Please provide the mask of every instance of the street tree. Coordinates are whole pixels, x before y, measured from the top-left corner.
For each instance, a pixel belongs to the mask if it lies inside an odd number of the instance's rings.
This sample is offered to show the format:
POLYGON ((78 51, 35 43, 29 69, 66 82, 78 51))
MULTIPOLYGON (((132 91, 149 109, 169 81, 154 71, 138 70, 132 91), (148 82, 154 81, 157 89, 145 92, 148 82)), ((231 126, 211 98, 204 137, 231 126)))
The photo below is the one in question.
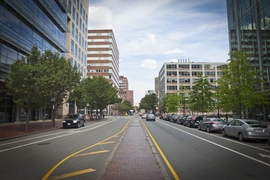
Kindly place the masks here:
POLYGON ((31 51, 31 53, 14 62, 11 66, 10 73, 6 77, 5 82, 8 89, 8 93, 13 97, 13 101, 17 104, 17 107, 25 108, 27 112, 26 126, 25 130, 28 131, 29 123, 29 115, 33 109, 38 108, 46 103, 50 103, 53 98, 53 103, 52 105, 53 109, 52 126, 56 125, 55 124, 55 111, 58 105, 62 103, 66 97, 67 93, 73 89, 77 85, 80 78, 80 74, 76 68, 72 67, 68 61, 58 53, 52 53, 51 51, 47 51, 42 55, 35 45, 31 51))
POLYGON ((249 55, 244 50, 237 50, 239 51, 234 51, 229 54, 230 56, 229 63, 223 70, 223 75, 218 81, 218 86, 219 86, 217 90, 219 95, 220 103, 221 108, 226 111, 233 111, 238 117, 242 118, 242 114, 248 110, 256 105, 266 104, 267 99, 265 94, 260 92, 261 90, 259 85, 263 82, 260 78, 260 72, 253 67, 248 60, 249 55))
POLYGON ((189 102, 189 108, 193 111, 198 112, 202 112, 203 115, 206 112, 213 110, 215 106, 215 101, 213 97, 213 89, 207 78, 207 76, 203 76, 200 72, 197 76, 197 79, 195 79, 193 88, 192 89, 189 93, 189 99, 188 104, 189 102))
POLYGON ((157 94, 155 93, 150 94, 144 95, 146 96, 142 98, 139 104, 139 109, 145 109, 147 111, 152 111, 153 115, 156 111, 156 107, 158 102, 157 94))
POLYGON ((104 109, 110 104, 112 104, 120 102, 120 98, 118 98, 117 93, 118 95, 118 90, 114 87, 112 85, 107 79, 102 76, 96 76, 92 78, 90 77, 83 79, 81 83, 80 82, 80 87, 77 87, 70 95, 70 101, 76 102, 76 104, 86 105, 91 109, 91 113, 92 115, 92 110, 96 110, 97 113, 99 109, 101 111, 104 109))
POLYGON ((177 112, 179 107, 180 107, 180 97, 178 93, 170 93, 172 94, 168 94, 167 105, 169 113, 170 112, 177 112))
POLYGON ((119 103, 116 104, 115 109, 116 110, 117 110, 122 114, 126 113, 133 109, 133 107, 131 103, 129 102, 131 101, 124 100, 123 102, 119 103))

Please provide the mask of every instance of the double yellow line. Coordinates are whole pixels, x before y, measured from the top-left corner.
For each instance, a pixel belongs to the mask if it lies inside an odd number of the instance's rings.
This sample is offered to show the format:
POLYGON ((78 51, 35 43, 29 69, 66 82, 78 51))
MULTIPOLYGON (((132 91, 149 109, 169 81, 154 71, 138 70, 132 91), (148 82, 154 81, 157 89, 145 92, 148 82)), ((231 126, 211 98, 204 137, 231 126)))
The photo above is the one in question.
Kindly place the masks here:
POLYGON ((145 131, 146 130, 152 141, 155 145, 163 159, 170 171, 175 179, 176 180, 180 180, 180 179, 171 165, 162 151, 158 145, 148 129, 141 119, 140 118, 141 123, 144 127, 145 131))

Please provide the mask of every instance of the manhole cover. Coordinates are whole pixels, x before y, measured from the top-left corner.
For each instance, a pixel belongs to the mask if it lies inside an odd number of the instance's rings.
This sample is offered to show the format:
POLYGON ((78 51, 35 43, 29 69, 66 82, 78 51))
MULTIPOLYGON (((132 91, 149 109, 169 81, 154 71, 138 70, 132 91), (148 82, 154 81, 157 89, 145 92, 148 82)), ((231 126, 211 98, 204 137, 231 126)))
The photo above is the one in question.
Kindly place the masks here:
POLYGON ((52 143, 47 142, 43 142, 41 143, 36 144, 39 145, 47 145, 52 143))

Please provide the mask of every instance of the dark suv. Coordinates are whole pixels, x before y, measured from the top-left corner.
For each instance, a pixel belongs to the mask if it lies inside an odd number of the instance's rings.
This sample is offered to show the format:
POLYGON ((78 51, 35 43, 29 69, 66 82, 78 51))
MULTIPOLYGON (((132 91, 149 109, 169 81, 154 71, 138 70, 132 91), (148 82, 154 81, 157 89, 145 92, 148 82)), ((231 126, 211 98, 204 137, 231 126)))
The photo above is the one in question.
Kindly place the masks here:
POLYGON ((184 125, 188 127, 198 127, 199 124, 202 119, 203 121, 203 117, 201 116, 188 116, 184 122, 184 125))

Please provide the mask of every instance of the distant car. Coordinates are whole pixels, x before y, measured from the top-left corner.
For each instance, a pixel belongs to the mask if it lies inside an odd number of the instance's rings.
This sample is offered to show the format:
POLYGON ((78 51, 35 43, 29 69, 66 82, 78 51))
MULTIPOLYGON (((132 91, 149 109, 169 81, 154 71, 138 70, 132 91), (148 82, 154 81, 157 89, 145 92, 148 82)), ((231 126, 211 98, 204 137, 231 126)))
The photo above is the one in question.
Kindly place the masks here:
POLYGON ((62 125, 63 123, 63 128, 72 127, 76 127, 78 128, 82 126, 85 126, 85 119, 83 114, 71 114, 69 115, 63 120, 62 125))
POLYGON ((198 124, 198 129, 200 130, 204 130, 209 133, 210 132, 217 131, 221 131, 222 128, 226 123, 223 119, 219 118, 211 117, 207 117, 200 121, 199 126, 198 124))
POLYGON ((146 119, 147 113, 146 115, 145 113, 141 115, 142 119, 146 119))
POLYGON ((181 116, 175 114, 175 115, 172 116, 170 120, 171 122, 175 123, 179 120, 177 119, 181 116))
POLYGON ((260 140, 263 142, 267 142, 269 138, 269 133, 267 128, 267 124, 264 123, 256 120, 246 119, 234 119, 222 127, 222 135, 225 136, 230 136, 238 138, 241 141, 243 141, 247 139, 251 139, 260 140))
POLYGON ((146 117, 146 121, 155 121, 155 115, 153 114, 147 114, 146 117))
POLYGON ((185 126, 190 127, 198 127, 199 124, 202 119, 203 121, 203 117, 201 116, 195 116, 191 115, 193 116, 189 116, 185 119, 184 124, 185 126))

